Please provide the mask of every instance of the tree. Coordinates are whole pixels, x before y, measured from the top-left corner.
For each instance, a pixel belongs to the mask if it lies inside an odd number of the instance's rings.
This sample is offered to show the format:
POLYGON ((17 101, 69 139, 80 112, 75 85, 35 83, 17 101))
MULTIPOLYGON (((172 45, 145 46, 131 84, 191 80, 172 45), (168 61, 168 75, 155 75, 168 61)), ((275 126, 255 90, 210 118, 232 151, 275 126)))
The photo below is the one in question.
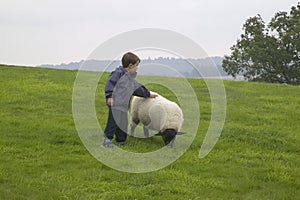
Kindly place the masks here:
POLYGON ((242 33, 236 44, 231 47, 231 55, 224 58, 222 65, 223 69, 230 75, 234 77, 238 75, 243 75, 246 80, 253 81, 262 81, 276 83, 284 83, 298 85, 300 84, 300 5, 292 7, 290 13, 284 12, 280 12, 276 13, 267 26, 260 15, 248 18, 243 26, 244 33, 242 33))

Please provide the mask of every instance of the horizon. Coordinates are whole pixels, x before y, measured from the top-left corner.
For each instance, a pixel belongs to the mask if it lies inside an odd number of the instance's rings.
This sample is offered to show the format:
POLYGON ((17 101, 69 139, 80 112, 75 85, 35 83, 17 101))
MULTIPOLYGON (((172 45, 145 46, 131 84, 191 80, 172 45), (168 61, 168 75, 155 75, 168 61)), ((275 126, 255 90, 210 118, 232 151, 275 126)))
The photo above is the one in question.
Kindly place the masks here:
MULTIPOLYGON (((13 66, 21 66, 36 67, 44 65, 61 65, 65 64, 78 63, 90 60, 103 61, 120 61, 121 59, 122 58, 114 59, 96 59, 90 58, 92 59, 82 59, 75 61, 71 61, 65 62, 65 61, 58 63, 42 63, 35 65, 26 65, 19 63, 3 63, 1 62, 0 64, 4 65, 13 66)), ((165 56, 161 55, 163 56, 157 56, 153 57, 149 56, 147 58, 145 57, 138 57, 142 60, 149 60, 150 57, 150 60, 165 59, 176 59, 193 60, 209 59, 214 58, 224 58, 224 56, 211 56, 195 58, 189 58, 173 57, 165 56)))
MULTIPOLYGON (((175 60, 181 60, 179 59, 186 60, 203 60, 208 59, 221 58, 225 58, 221 56, 210 56, 203 58, 189 58, 171 57, 161 57, 163 56, 157 57, 150 57, 150 56, 147 58, 141 58, 140 57, 141 61, 154 60, 164 59, 175 60)), ((79 61, 64 62, 56 64, 50 63, 45 63, 37 65, 34 66, 52 65, 54 66, 59 65, 67 65, 73 63, 77 63, 89 61, 104 61, 119 62, 122 60, 118 59, 95 59, 91 58, 86 60, 83 59, 79 61)), ((0 64, 2 64, 1 62, 0 64)))

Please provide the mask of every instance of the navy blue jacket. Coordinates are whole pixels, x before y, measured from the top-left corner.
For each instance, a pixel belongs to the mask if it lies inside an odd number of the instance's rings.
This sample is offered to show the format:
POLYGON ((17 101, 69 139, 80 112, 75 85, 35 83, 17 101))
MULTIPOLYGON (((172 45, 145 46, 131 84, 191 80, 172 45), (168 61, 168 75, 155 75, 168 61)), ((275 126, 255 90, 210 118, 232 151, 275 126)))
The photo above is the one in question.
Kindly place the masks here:
POLYGON ((150 91, 144 86, 136 81, 135 78, 137 73, 134 74, 129 77, 126 70, 125 70, 123 66, 119 66, 121 67, 115 69, 110 75, 106 83, 105 89, 105 93, 106 99, 111 98, 115 99, 114 100, 114 106, 113 104, 114 109, 117 109, 126 112, 128 111, 130 99, 132 95, 146 98, 150 96, 150 91))

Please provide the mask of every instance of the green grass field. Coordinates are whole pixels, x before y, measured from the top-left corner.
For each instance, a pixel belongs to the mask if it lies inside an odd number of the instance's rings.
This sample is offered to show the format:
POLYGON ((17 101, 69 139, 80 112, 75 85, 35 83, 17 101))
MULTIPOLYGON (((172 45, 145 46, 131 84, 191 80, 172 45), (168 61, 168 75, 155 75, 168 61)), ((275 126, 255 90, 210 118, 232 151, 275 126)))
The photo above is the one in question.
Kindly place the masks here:
MULTIPOLYGON (((154 172, 135 174, 116 171, 104 165, 91 156, 82 143, 75 128, 72 113, 72 91, 77 72, 73 71, 33 68, 0 66, 0 199, 127 199, 288 199, 300 199, 300 87, 274 84, 244 82, 224 81, 227 97, 227 115, 225 125, 220 138, 213 150, 203 159, 199 159, 199 150, 201 146, 210 121, 210 98, 204 81, 197 79, 188 79, 198 96, 201 114, 200 126, 195 139, 189 149, 175 162, 163 169, 154 172)), ((147 140, 129 138, 125 149, 140 152, 151 151, 164 145, 160 137, 147 140)), ((96 109, 99 122, 103 127, 106 123, 107 111, 104 100, 103 89, 105 82, 101 80, 96 95, 96 109)), ((151 83, 149 88, 175 100, 173 95, 168 89, 151 83)), ((188 123, 189 116, 185 116, 185 123, 188 123)))

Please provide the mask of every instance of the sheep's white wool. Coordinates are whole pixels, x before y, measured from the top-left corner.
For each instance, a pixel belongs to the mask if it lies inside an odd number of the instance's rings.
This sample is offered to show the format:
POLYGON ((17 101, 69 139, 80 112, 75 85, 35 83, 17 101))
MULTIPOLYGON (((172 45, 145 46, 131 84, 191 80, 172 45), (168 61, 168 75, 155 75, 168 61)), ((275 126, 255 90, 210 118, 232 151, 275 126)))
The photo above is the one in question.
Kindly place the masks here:
POLYGON ((155 98, 148 98, 134 97, 132 102, 131 111, 131 123, 138 121, 144 124, 147 129, 155 130, 160 131, 164 131, 167 129, 173 129, 179 132, 183 122, 183 114, 181 109, 176 103, 169 100, 159 95, 155 98))

